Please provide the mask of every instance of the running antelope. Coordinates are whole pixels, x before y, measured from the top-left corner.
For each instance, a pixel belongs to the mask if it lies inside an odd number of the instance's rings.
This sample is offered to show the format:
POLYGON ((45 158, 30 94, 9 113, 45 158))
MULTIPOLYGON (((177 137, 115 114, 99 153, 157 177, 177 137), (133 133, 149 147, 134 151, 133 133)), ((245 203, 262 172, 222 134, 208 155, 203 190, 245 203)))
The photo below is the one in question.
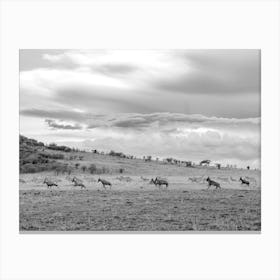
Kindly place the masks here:
POLYGON ((167 189, 168 185, 168 181, 167 180, 156 177, 155 181, 153 178, 152 178, 150 182, 151 184, 152 182, 155 186, 159 185, 157 186, 161 187, 161 185, 165 185, 167 189))
POLYGON ((48 188, 52 188, 50 187, 54 186, 58 187, 58 185, 52 181, 46 178, 45 177, 43 184, 46 184, 48 188))
POLYGON ((219 183, 214 181, 215 180, 211 180, 209 177, 205 180, 208 182, 208 188, 207 188, 208 190, 211 186, 212 185, 216 187, 216 189, 221 189, 221 187, 219 183))
POLYGON ((78 177, 73 177, 72 182, 74 182, 74 186, 80 186, 82 190, 84 188, 85 189, 86 188, 85 185, 84 185, 82 180, 77 178, 78 177))
POLYGON ((245 179, 244 180, 241 176, 239 180, 240 182, 241 180, 241 184, 245 184, 249 186, 250 182, 245 179))
POLYGON ((107 189, 106 188, 106 185, 110 186, 110 190, 112 185, 109 181, 108 181, 104 179, 100 179, 99 177, 98 182, 101 182, 103 186, 103 188, 107 189))

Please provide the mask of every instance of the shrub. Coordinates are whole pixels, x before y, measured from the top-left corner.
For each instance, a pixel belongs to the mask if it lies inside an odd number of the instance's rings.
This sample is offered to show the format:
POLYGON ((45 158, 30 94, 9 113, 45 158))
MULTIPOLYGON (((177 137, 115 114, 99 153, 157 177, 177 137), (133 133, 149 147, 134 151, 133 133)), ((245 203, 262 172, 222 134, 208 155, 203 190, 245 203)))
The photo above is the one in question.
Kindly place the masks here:
POLYGON ((98 168, 97 169, 96 174, 102 174, 109 173, 109 169, 103 166, 104 167, 98 168))
POLYGON ((39 155, 41 158, 54 159, 63 159, 65 158, 63 154, 59 154, 43 153, 39 153, 39 155))
POLYGON ((87 169, 87 167, 86 166, 82 166, 81 168, 84 173, 87 169))
POLYGON ((58 146, 57 144, 53 143, 52 143, 46 148, 53 150, 57 150, 67 152, 71 152, 72 150, 72 149, 66 146, 58 146))
POLYGON ((39 171, 38 168, 37 166, 36 168, 36 165, 29 163, 26 164, 22 166, 21 167, 20 169, 21 173, 34 173, 39 171))
POLYGON ((91 164, 88 168, 89 172, 92 174, 102 174, 109 173, 109 169, 103 166, 101 168, 97 168, 95 164, 91 164))
POLYGON ((61 165, 55 162, 55 163, 52 164, 51 169, 52 170, 54 171, 57 176, 61 171, 62 169, 61 165))
POLYGON ((101 169, 98 169, 98 172, 100 172, 100 174, 104 174, 109 172, 110 171, 103 166, 101 169))
POLYGON ((96 173, 97 169, 97 168, 95 164, 91 164, 88 168, 89 172, 92 174, 96 173))
POLYGON ((124 154, 121 152, 116 152, 112 150, 109 152, 110 157, 111 156, 115 156, 123 158, 127 157, 124 155, 126 154, 124 154))

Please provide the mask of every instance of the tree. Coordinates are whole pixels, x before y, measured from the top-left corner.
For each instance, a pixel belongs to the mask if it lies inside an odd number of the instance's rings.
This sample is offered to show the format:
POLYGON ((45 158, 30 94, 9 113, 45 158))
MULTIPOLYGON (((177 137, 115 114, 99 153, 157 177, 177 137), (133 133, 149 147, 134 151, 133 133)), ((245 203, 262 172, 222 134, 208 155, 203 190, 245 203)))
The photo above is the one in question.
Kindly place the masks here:
POLYGON ((199 165, 201 166, 202 165, 209 165, 211 161, 209 160, 202 160, 199 165))

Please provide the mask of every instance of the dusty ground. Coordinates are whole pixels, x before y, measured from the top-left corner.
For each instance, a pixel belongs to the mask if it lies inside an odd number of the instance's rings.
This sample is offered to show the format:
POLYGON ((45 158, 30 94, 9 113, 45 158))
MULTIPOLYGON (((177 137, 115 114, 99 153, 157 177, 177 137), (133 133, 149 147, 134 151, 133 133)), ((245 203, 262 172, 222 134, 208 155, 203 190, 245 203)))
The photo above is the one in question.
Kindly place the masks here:
POLYGON ((73 175, 83 180, 88 189, 82 190, 78 187, 74 187, 71 181, 72 176, 62 175, 56 176, 52 173, 20 174, 20 231, 194 231, 261 231, 261 202, 260 171, 234 170, 226 169, 222 170, 203 168, 189 168, 160 165, 144 166, 139 164, 139 168, 136 168, 139 175, 131 175, 132 171, 127 174, 107 174, 100 177, 109 180, 112 184, 112 189, 104 190, 101 185, 97 183, 99 176, 79 173, 73 175), (167 178, 169 182, 168 190, 164 186, 160 189, 140 178, 141 176, 147 179, 158 176, 167 178), (207 175, 222 185, 222 190, 207 189, 207 175), (43 183, 44 177, 48 177, 59 184, 59 188, 48 189, 43 183), (247 177, 250 182, 250 187, 242 185, 238 180, 240 176, 247 177))

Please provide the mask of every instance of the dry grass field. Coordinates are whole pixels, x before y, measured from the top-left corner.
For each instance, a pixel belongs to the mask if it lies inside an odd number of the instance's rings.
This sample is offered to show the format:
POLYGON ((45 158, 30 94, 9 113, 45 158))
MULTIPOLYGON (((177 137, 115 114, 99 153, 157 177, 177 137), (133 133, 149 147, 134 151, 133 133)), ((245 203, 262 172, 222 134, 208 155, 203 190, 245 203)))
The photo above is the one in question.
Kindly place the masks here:
POLYGON ((260 230, 261 226, 260 215, 260 191, 248 190, 227 190, 222 191, 188 190, 184 191, 178 190, 163 190, 159 191, 153 190, 138 191, 134 190, 128 191, 122 190, 118 191, 72 190, 56 190, 52 191, 44 190, 38 191, 32 190, 20 191, 20 230, 26 231, 30 230, 37 231, 77 231, 177 231, 195 230, 200 231, 213 231, 260 230))
POLYGON ((54 172, 46 172, 31 174, 20 174, 20 188, 19 192, 20 212, 19 231, 150 231, 261 231, 261 202, 260 171, 254 170, 203 168, 190 168, 157 162, 145 162, 139 159, 122 159, 109 156, 84 153, 82 164, 96 163, 97 165, 109 167, 109 174, 94 175, 77 170, 70 175, 64 174, 55 175, 54 172), (164 177, 169 181, 169 188, 158 187, 148 182, 157 176, 164 177), (212 186, 208 191, 206 179, 208 176, 221 184, 222 190, 215 190, 212 186), (97 182, 99 177, 108 180, 112 183, 112 188, 103 189, 102 185, 97 182), (71 182, 74 175, 83 181, 87 189, 82 189, 71 182), (47 188, 43 183, 45 176, 58 184, 58 187, 47 188), (240 176, 245 177, 250 181, 250 186, 243 185, 238 181, 240 176), (115 172, 120 168, 124 169, 123 175, 115 172))

